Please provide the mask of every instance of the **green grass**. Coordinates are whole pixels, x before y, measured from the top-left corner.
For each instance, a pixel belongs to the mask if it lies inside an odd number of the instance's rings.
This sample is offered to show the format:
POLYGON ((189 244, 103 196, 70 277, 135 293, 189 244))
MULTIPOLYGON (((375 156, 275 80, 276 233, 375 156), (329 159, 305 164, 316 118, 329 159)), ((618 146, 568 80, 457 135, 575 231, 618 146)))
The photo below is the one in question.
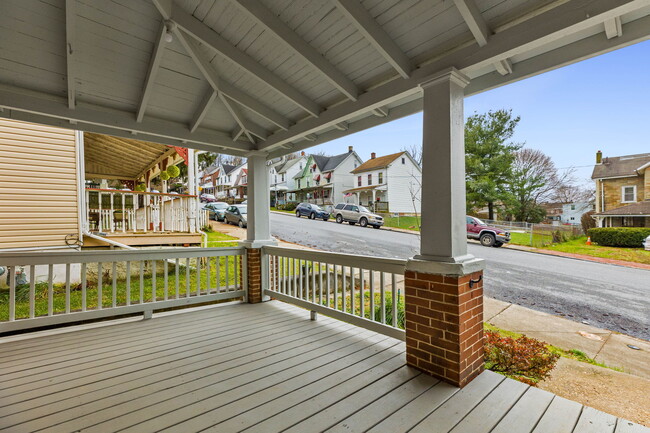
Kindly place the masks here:
MULTIPOLYGON (((566 350, 553 345, 547 344, 546 347, 553 353, 565 358, 572 359, 589 364, 622 372, 623 370, 617 367, 612 367, 588 357, 585 353, 579 350, 575 349, 566 350)), ((486 322, 484 324, 484 329, 487 330, 497 332, 502 336, 516 339, 522 336, 523 334, 505 330, 486 322)))
POLYGON ((207 242, 207 247, 227 247, 238 246, 239 239, 235 237, 227 235, 223 233, 217 231, 207 232, 208 239, 207 242))
POLYGON ((412 230, 419 231, 420 221, 420 217, 410 216, 399 216, 401 217, 384 216, 384 226, 412 230))
MULTIPOLYGON (((154 292, 152 262, 145 264, 142 292, 140 288, 139 262, 132 262, 131 267, 130 294, 127 290, 125 271, 121 273, 121 278, 116 279, 115 292, 116 305, 125 305, 128 296, 132 304, 152 301, 154 292)), ((188 281, 186 273, 185 259, 180 259, 180 265, 178 269, 179 282, 178 297, 186 297, 189 289, 190 296, 196 296, 198 278, 196 268, 196 259, 190 260, 190 275, 188 281)), ((99 290, 96 275, 96 264, 89 264, 89 276, 86 291, 86 310, 96 310, 99 302, 98 294, 99 290)), ((112 271, 110 263, 103 263, 103 269, 101 305, 105 308, 112 308, 113 298, 112 271)), ((16 300, 16 319, 29 317, 29 287, 25 285, 17 288, 16 300)), ((42 316, 48 313, 47 283, 36 283, 35 288, 35 316, 42 316)), ((226 285, 225 257, 210 259, 210 284, 213 294, 217 286, 216 259, 220 262, 219 284, 222 291, 226 285)), ((56 283, 53 288, 53 314, 65 313, 65 285, 56 283)), ((164 261, 156 261, 155 296, 157 301, 164 300, 164 261)), ((81 311, 83 302, 81 284, 74 284, 70 291, 70 311, 81 311)), ((168 263, 168 300, 176 297, 175 281, 176 277, 175 263, 168 263)), ((7 321, 9 316, 8 289, 0 290, 0 321, 7 321)), ((235 267, 233 258, 228 256, 228 284, 235 286, 235 267)), ((201 292, 205 295, 207 280, 207 262, 202 263, 200 276, 201 292)))
POLYGON ((271 207, 270 210, 273 211, 286 213, 291 214, 295 214, 295 211, 291 211, 278 209, 274 207, 271 207))
POLYGON ((582 237, 577 239, 546 247, 545 249, 567 253, 578 254, 602 258, 628 261, 646 264, 650 264, 650 251, 646 251, 641 248, 624 248, 599 246, 594 244, 590 245, 586 245, 587 237, 582 237))

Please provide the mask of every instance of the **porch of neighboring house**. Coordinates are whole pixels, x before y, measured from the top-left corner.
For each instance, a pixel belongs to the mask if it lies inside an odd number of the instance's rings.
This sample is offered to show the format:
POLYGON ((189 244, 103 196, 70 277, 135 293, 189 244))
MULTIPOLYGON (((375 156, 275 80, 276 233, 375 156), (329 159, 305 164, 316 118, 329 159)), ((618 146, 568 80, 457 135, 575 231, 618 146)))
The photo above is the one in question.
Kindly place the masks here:
POLYGON ((595 214, 593 216, 597 221, 598 227, 650 227, 650 200, 643 201, 623 206, 607 211, 595 214))
POLYGON ((384 183, 383 185, 377 185, 354 188, 344 191, 345 194, 353 194, 356 199, 356 203, 367 207, 375 212, 390 212, 389 203, 387 200, 387 187, 384 183))
POLYGON ((333 184, 323 184, 325 185, 312 186, 293 191, 296 196, 296 201, 320 205, 323 206, 330 205, 334 205, 332 194, 333 188, 333 184))
MULTIPOLYGON (((199 229, 206 224, 207 218, 206 212, 199 209, 197 195, 185 191, 195 192, 196 188, 182 186, 183 193, 172 191, 167 180, 162 180, 161 175, 169 166, 188 163, 187 150, 150 142, 125 139, 98 134, 84 133, 85 189, 85 212, 82 223, 89 233, 129 246, 201 244, 202 238, 199 229), (122 189, 105 187, 110 180, 127 186, 122 189), (137 185, 144 185, 144 191, 137 191, 137 185), (156 183, 162 192, 153 188, 156 183), (196 217, 196 224, 191 220, 196 217)), ((101 239, 85 235, 84 247, 108 246, 101 239)), ((194 185, 196 177, 188 176, 188 181, 194 185)))

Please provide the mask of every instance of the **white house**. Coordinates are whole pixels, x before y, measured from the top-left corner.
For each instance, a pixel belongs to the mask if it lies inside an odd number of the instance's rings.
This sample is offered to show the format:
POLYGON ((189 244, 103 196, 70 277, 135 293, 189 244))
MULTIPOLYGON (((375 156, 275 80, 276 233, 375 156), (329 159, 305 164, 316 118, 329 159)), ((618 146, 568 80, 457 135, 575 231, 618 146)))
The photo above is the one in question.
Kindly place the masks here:
POLYGON ((303 151, 299 156, 291 159, 281 158, 278 162, 269 161, 269 180, 270 190, 272 194, 272 198, 278 203, 285 203, 289 201, 295 201, 295 193, 287 192, 295 189, 295 183, 294 176, 302 172, 307 162, 307 158, 303 151))
POLYGON ((376 211, 406 214, 420 213, 421 203, 422 169, 407 151, 397 153, 376 158, 375 152, 371 153, 371 159, 352 170, 351 173, 354 177, 354 186, 344 191, 348 197, 354 196, 357 203, 368 206, 376 211))
POLYGON ((587 212, 594 210, 594 205, 590 202, 576 202, 574 203, 564 204, 562 207, 562 214, 560 215, 560 219, 563 224, 580 224, 582 215, 587 212))

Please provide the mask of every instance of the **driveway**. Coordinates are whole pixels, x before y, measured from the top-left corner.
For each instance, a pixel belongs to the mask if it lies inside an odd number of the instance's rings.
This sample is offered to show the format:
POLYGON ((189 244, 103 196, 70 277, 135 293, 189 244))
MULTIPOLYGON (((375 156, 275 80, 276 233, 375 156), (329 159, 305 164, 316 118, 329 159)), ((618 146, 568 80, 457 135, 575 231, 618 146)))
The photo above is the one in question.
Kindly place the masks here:
MULTIPOLYGON (((572 320, 650 340, 650 271, 501 248, 486 248, 474 243, 468 243, 469 253, 486 260, 485 281, 485 294, 490 297, 549 313, 560 315, 572 320)), ((273 235, 282 240, 327 251, 386 257, 408 258, 418 253, 419 235, 373 229, 308 219, 271 213, 271 230, 273 235)))

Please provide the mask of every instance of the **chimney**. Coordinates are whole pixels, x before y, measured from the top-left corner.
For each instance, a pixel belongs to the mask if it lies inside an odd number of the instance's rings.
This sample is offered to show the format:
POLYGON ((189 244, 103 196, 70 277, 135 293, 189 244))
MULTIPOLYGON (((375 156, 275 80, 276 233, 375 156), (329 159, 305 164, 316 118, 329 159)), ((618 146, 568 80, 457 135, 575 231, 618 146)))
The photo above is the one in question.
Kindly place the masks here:
POLYGON ((349 146, 348 149, 348 153, 352 153, 353 151, 353 146, 349 146))
POLYGON ((373 152, 371 154, 371 159, 375 159, 376 158, 376 154, 377 153, 373 152))
POLYGON ((303 151, 301 151, 300 155, 303 156, 305 156, 305 152, 303 151))
POLYGON ((602 153, 599 149, 596 154, 596 164, 598 165, 602 164, 602 153))

